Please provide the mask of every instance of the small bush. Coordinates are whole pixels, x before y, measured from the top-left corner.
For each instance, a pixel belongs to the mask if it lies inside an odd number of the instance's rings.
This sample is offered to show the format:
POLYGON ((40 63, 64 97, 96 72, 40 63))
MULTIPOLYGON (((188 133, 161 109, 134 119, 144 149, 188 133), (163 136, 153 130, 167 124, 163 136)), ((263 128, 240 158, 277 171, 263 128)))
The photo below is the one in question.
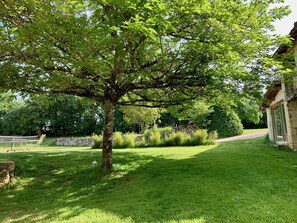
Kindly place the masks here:
POLYGON ((135 139, 135 147, 139 147, 143 148, 147 146, 146 139, 145 141, 145 136, 143 135, 137 135, 135 139))
POLYGON ((123 148, 124 144, 123 136, 121 132, 115 132, 113 136, 113 147, 116 148, 123 148))
POLYGON ((202 129, 197 129, 199 130, 196 130, 193 134, 192 138, 194 146, 195 145, 202 145, 206 144, 207 138, 208 135, 206 130, 202 129))
POLYGON ((172 127, 165 127, 161 128, 158 128, 157 132, 158 130, 161 136, 161 139, 165 139, 165 138, 169 137, 169 136, 172 132, 172 127))
POLYGON ((187 136, 186 133, 181 132, 177 132, 172 134, 164 141, 166 141, 165 144, 169 146, 175 146, 182 145, 185 138, 186 140, 187 136))
POLYGON ((144 148, 148 146, 145 140, 143 139, 141 140, 140 140, 135 143, 135 147, 144 148))
POLYGON ((103 137, 102 135, 92 134, 91 139, 92 137, 93 143, 92 149, 95 149, 102 148, 103 142, 103 137))
POLYGON ((164 139, 168 137, 172 132, 172 127, 170 127, 158 128, 157 125, 154 125, 153 128, 149 129, 144 132, 145 137, 148 138, 153 134, 157 132, 160 133, 161 139, 164 139))
POLYGON ((135 147, 135 140, 137 136, 136 134, 132 133, 126 133, 124 136, 124 140, 123 147, 127 148, 131 148, 135 147))
POLYGON ((154 132, 151 134, 149 140, 150 138, 150 144, 153 146, 157 146, 161 144, 161 134, 157 131, 155 132, 154 132))
POLYGON ((211 131, 209 134, 208 138, 211 144, 215 144, 217 139, 218 139, 218 135, 217 131, 211 131))
POLYGON ((194 146, 193 140, 192 137, 186 134, 185 134, 181 144, 183 146, 194 146))

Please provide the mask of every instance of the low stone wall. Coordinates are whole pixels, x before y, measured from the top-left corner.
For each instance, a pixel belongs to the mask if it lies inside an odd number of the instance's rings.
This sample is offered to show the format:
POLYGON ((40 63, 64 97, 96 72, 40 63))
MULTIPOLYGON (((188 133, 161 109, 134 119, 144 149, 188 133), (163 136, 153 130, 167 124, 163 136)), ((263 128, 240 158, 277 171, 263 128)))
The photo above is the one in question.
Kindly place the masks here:
POLYGON ((15 162, 11 161, 3 161, 5 162, 0 162, 0 187, 4 186, 10 183, 11 180, 13 176, 13 172, 15 168, 15 162))
POLYGON ((91 138, 87 137, 82 137, 84 138, 60 138, 54 141, 54 144, 58 146, 92 146, 93 144, 93 140, 91 138))

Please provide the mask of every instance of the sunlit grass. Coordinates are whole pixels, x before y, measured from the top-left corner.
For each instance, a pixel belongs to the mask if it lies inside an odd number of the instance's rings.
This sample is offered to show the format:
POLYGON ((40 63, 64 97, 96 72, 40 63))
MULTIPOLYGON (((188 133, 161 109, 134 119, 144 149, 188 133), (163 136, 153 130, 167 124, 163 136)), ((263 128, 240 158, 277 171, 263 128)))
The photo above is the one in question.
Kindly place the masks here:
POLYGON ((217 145, 193 147, 154 148, 140 149, 122 149, 114 150, 114 170, 108 172, 92 168, 91 162, 95 160, 100 161, 100 150, 93 150, 86 148, 39 147, 39 151, 8 153, 0 153, 0 160, 15 160, 17 165, 15 182, 6 189, 0 189, 0 222, 171 222, 196 222, 200 223, 227 222, 297 222, 296 206, 297 202, 297 154, 287 150, 278 150, 273 146, 263 143, 263 138, 253 140, 222 143, 217 145))

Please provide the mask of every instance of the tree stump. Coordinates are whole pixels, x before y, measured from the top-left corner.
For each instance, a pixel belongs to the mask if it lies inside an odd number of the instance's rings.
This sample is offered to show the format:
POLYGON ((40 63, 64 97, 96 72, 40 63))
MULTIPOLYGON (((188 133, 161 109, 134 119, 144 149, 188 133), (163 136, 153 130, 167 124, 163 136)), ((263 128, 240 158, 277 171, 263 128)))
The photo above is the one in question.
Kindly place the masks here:
POLYGON ((5 162, 0 162, 0 187, 7 185, 11 181, 13 174, 13 172, 15 168, 15 162, 11 161, 3 161, 5 162))

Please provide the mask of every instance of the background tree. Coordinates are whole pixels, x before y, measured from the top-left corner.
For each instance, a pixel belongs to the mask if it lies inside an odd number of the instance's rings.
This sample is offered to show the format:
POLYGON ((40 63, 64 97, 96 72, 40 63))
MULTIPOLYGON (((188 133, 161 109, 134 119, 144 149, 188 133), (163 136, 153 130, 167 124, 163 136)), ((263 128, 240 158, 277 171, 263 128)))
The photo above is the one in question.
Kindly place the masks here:
POLYGON ((173 114, 166 109, 166 110, 160 113, 160 118, 157 120, 158 126, 163 127, 172 126, 176 126, 180 124, 180 120, 173 114))
POLYGON ((16 96, 11 92, 10 91, 8 92, 4 92, 0 93, 0 135, 4 131, 3 120, 6 115, 11 111, 22 106, 25 103, 21 100, 17 100, 16 96))
POLYGON ((149 126, 150 125, 155 124, 158 118, 160 118, 160 109, 156 108, 136 107, 127 106, 121 108, 124 114, 124 120, 129 124, 136 124, 140 127, 142 134, 149 126))
POLYGON ((261 100, 256 100, 255 98, 251 98, 245 97, 247 98, 238 98, 231 107, 236 113, 239 117, 244 127, 247 127, 243 124, 246 124, 248 128, 249 127, 256 126, 254 127, 261 126, 268 127, 263 123, 263 113, 260 109, 261 100), (260 125, 257 124, 261 123, 260 124, 260 125))
POLYGON ((33 95, 35 96, 13 102, 14 106, 10 106, 10 109, 1 116, 0 123, 0 134, 7 135, 34 135, 44 133, 51 136, 63 136, 67 135, 71 136, 84 135, 89 135, 93 133, 99 133, 102 131, 103 123, 103 111, 102 107, 93 101, 69 95, 33 95))
POLYGON ((210 102, 211 100, 207 103, 202 101, 203 100, 197 100, 191 103, 185 103, 181 105, 168 107, 168 111, 169 111, 176 117, 178 117, 179 121, 185 124, 189 124, 190 123, 196 125, 197 127, 202 129, 207 127, 207 125, 209 121, 207 118, 209 114, 212 111, 210 102))
POLYGON ((270 24, 275 18, 279 18, 288 11, 284 8, 276 9, 269 6, 282 0, 243 1, 233 0, 226 2, 219 0, 208 1, 168 0, 143 1, 121 0, 88 1, 82 0, 71 1, 49 0, 12 1, 2 0, 0 4, 0 84, 2 88, 33 93, 38 92, 45 92, 71 94, 91 98, 103 104, 105 113, 103 136, 102 167, 112 168, 112 141, 113 119, 116 105, 166 106, 201 97, 215 97, 222 94, 229 94, 247 91, 251 94, 255 91, 255 83, 260 81, 257 73, 251 73, 246 66, 252 66, 256 59, 265 56, 265 49, 273 44, 272 38, 266 31, 273 28, 270 24))

